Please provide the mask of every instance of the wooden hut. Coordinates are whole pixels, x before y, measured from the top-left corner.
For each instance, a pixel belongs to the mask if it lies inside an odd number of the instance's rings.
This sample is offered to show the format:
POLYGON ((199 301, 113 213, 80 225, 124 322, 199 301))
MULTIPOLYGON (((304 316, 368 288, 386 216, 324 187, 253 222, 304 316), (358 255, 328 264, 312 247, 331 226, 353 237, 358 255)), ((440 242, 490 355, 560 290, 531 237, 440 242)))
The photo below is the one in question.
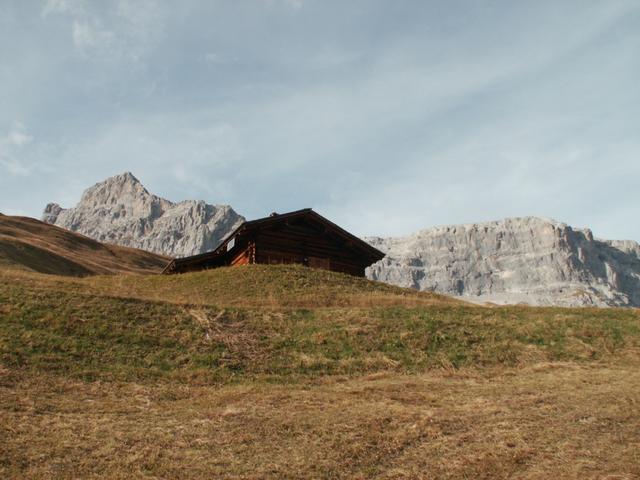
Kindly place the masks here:
POLYGON ((163 270, 164 274, 182 273, 226 266, 253 264, 298 264, 346 273, 357 276, 364 276, 366 267, 382 259, 385 254, 308 208, 284 214, 273 214, 268 217, 245 222, 236 229, 213 251, 189 257, 173 259, 163 270))

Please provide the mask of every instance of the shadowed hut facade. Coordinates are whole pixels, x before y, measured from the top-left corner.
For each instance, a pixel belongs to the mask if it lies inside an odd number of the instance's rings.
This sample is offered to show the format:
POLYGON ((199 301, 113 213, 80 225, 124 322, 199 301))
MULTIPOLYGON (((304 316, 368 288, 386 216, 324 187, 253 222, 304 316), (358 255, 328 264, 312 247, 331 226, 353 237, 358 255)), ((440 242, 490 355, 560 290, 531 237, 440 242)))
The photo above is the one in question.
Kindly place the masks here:
POLYGON ((366 267, 382 259, 385 254, 310 209, 304 209, 284 214, 273 214, 268 217, 243 223, 235 230, 213 251, 189 257, 174 259, 163 270, 164 274, 182 273, 226 266, 254 264, 300 264, 315 268, 319 268, 346 273, 357 276, 364 276, 366 267))

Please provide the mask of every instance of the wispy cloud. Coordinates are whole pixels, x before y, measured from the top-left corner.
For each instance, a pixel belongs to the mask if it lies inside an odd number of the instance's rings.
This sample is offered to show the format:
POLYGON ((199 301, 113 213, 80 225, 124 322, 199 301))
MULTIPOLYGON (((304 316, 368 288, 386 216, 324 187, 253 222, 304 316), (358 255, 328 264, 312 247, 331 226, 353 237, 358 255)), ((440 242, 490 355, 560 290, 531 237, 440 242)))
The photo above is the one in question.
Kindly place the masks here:
POLYGON ((0 136, 0 167, 8 174, 14 176, 27 175, 31 172, 31 168, 27 164, 22 157, 23 150, 33 141, 33 137, 27 133, 24 126, 17 121, 3 136, 0 136))
POLYGON ((68 13, 76 15, 85 13, 86 8, 86 4, 84 0, 45 0, 41 13, 44 17, 51 14, 68 13))
POLYGON ((95 58, 99 60, 122 60, 139 61, 154 45, 162 35, 164 22, 164 7, 154 0, 121 0, 102 4, 98 7, 83 0, 49 0, 43 5, 42 16, 60 15, 68 19, 71 37, 76 50, 88 59, 95 58))
POLYGON ((305 1, 303 0, 262 0, 267 6, 271 7, 284 5, 285 6, 291 8, 295 10, 301 9, 304 5, 305 1))

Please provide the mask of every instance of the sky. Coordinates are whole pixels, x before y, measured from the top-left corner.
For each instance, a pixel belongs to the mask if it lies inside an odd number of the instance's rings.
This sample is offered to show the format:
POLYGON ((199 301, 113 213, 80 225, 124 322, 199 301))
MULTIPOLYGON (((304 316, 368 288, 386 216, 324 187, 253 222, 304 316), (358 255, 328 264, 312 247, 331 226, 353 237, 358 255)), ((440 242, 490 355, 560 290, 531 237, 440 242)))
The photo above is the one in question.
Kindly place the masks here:
POLYGON ((517 216, 541 216, 592 229, 598 238, 640 239, 640 0, 445 0, 229 0, 175 1, 133 0, 0 0, 0 213, 39 217, 48 202, 74 207, 84 189, 112 175, 130 170, 151 192, 174 201, 199 198, 213 204, 229 204, 248 219, 310 207, 358 235, 400 236, 435 225, 478 222, 517 216))

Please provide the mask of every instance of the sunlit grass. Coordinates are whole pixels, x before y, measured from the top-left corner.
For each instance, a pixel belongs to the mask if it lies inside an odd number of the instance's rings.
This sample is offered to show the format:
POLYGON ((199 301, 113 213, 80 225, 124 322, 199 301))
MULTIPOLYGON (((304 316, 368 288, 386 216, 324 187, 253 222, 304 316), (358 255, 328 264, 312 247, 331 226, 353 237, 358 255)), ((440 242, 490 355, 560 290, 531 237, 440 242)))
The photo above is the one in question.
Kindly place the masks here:
POLYGON ((640 476, 640 414, 635 406, 640 404, 640 312, 632 309, 583 309, 475 306, 434 294, 421 293, 334 273, 298 267, 251 266, 172 276, 108 276, 79 279, 0 269, 0 478, 21 478, 583 478, 640 476))

